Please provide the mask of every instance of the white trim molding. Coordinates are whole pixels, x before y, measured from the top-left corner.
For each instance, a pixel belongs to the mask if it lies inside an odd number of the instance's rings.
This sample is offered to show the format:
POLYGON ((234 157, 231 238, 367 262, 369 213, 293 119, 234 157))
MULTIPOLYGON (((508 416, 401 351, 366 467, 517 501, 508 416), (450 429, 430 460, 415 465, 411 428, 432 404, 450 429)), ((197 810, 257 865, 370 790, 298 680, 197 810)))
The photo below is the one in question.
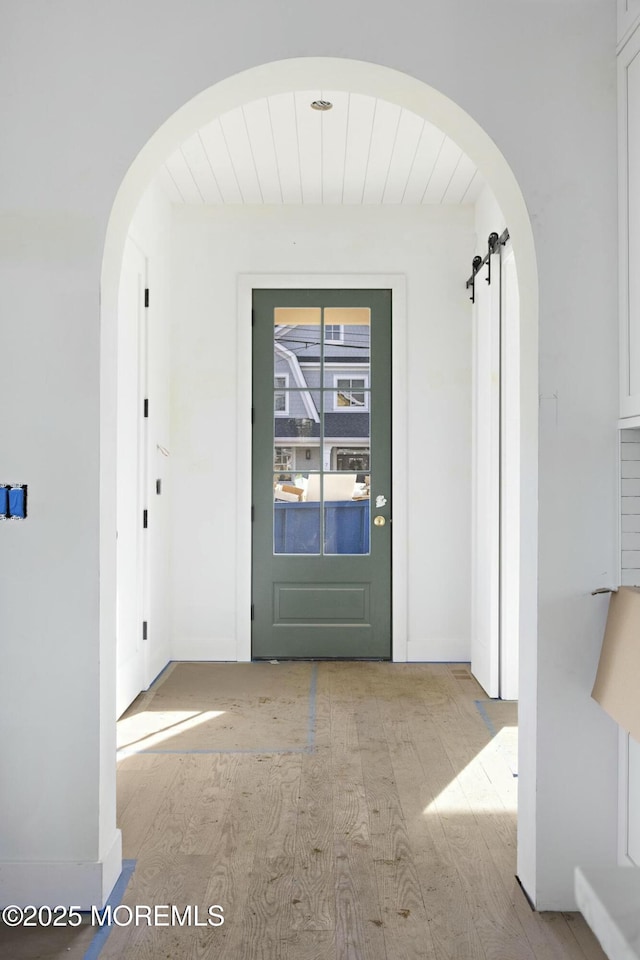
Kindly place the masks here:
POLYGON ((101 860, 93 861, 13 862, 0 862, 0 908, 10 904, 22 907, 30 905, 75 905, 79 910, 88 911, 94 906, 101 907, 105 904, 120 875, 122 867, 122 840, 121 831, 116 829, 110 848, 101 860), (77 893, 82 889, 82 897, 77 893))

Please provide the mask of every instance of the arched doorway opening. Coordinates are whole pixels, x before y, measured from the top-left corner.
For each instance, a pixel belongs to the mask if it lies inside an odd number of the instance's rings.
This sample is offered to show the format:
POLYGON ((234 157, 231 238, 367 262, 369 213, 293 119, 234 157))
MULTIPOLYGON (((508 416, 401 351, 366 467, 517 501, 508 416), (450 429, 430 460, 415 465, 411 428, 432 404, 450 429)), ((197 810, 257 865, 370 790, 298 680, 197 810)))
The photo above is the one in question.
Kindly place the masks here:
MULTIPOLYGON (((344 90, 394 103, 438 127, 471 158, 488 184, 509 227, 518 282, 520 304, 519 315, 520 424, 519 473, 515 481, 520 499, 519 576, 520 669, 520 721, 523 744, 520 773, 521 810, 518 872, 526 888, 533 861, 535 798, 536 602, 537 523, 536 502, 537 476, 537 278, 532 232, 522 194, 505 158, 478 124, 450 100, 416 79, 376 65, 337 59, 311 58, 266 64, 220 82, 185 105, 160 128, 137 157, 120 188, 113 207, 106 239, 102 278, 102 328, 101 361, 102 405, 101 441, 102 453, 102 569, 106 571, 101 598, 101 628, 106 632, 116 624, 116 589, 114 531, 117 495, 116 475, 113 469, 118 444, 117 423, 112 413, 117 407, 118 359, 117 339, 121 268, 128 231, 138 204, 154 173, 180 144, 211 119, 259 98, 299 90, 344 90)), ((246 636, 249 629, 247 547, 251 540, 246 485, 244 495, 235 500, 237 518, 235 643, 242 644, 246 658, 246 636)), ((238 337, 246 339, 248 315, 237 313, 238 337)), ((238 379, 238 391, 244 390, 243 398, 238 397, 238 408, 247 404, 246 380, 238 379)), ((246 476, 246 462, 234 461, 234 476, 246 476)), ((115 649, 112 661, 104 667, 111 677, 115 670, 115 649)), ((238 311, 242 309, 242 297, 249 287, 240 289, 238 311)), ((396 635, 401 635, 402 625, 396 624, 396 635)), ((402 545, 402 533, 395 539, 402 545)))

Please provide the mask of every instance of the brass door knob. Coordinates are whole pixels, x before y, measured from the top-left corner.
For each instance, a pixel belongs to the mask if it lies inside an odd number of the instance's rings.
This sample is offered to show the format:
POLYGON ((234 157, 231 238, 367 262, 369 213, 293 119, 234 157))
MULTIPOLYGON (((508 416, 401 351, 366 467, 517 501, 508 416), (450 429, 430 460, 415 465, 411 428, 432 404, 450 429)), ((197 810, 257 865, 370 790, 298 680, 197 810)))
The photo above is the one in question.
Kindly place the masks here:
POLYGON ((374 525, 375 525, 380 527, 385 525, 386 521, 384 516, 378 515, 374 518, 374 525))

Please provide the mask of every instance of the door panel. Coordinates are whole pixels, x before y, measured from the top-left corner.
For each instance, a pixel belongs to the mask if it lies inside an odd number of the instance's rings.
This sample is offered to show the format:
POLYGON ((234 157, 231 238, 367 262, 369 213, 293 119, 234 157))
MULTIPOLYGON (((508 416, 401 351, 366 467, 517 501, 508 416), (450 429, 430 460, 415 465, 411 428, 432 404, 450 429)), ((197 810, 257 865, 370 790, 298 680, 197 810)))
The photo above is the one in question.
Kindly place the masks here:
POLYGON ((490 698, 499 697, 500 627, 499 565, 500 525, 500 254, 491 256, 491 284, 485 283, 488 273, 486 264, 476 276, 473 318, 473 400, 472 451, 473 474, 472 530, 471 671, 490 698))
POLYGON ((390 464, 391 384, 390 379, 391 293, 379 290, 255 290, 254 295, 253 368, 253 612, 252 655, 256 658, 310 657, 389 658, 391 649, 391 515, 390 464), (380 505, 371 512, 370 497, 380 505))
POLYGON ((143 509, 146 502, 147 466, 146 421, 143 416, 143 405, 147 390, 147 334, 144 298, 147 266, 146 259, 136 245, 128 238, 125 249, 119 292, 118 346, 117 461, 117 538, 116 547, 117 571, 117 716, 121 714, 145 685, 147 644, 143 637, 143 623, 147 618, 147 550, 145 532, 142 526, 143 509))

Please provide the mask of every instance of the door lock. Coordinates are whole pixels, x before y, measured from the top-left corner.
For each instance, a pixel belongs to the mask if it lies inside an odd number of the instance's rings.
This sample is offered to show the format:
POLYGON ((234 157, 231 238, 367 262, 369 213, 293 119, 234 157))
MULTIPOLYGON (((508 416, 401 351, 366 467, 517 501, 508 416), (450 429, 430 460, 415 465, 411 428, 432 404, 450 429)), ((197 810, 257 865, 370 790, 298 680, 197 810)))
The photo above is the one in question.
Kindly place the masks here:
POLYGON ((384 516, 378 515, 374 518, 374 525, 377 526, 381 527, 385 525, 386 521, 384 516))

